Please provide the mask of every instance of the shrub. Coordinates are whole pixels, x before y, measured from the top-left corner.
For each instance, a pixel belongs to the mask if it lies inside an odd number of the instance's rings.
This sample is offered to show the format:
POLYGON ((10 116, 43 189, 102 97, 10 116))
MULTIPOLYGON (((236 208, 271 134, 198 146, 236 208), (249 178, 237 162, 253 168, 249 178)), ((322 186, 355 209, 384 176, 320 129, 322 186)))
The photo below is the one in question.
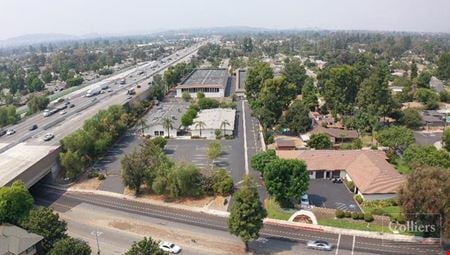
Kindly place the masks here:
POLYGON ((359 195, 355 195, 354 198, 356 200, 358 204, 362 204, 363 202, 363 197, 362 196, 358 194, 359 195))
POLYGON ((352 181, 348 181, 344 180, 345 183, 348 189, 352 192, 354 192, 355 186, 353 182, 352 181))
POLYGON ((99 173, 95 171, 96 172, 90 172, 88 173, 88 177, 89 179, 94 178, 99 176, 99 173))
POLYGON ((359 213, 357 212, 352 212, 351 214, 351 218, 355 220, 359 220, 360 218, 359 217, 359 213))
POLYGON ((349 211, 345 211, 345 217, 347 218, 351 218, 351 212, 349 211))
POLYGON ((390 215, 390 218, 391 222, 402 224, 405 224, 406 222, 406 217, 402 214, 396 214, 394 215, 390 215))
POLYGON ((370 222, 374 221, 374 218, 372 214, 371 213, 367 213, 365 214, 364 215, 364 219, 366 222, 370 222))
POLYGON ((339 209, 335 211, 335 214, 337 218, 344 218, 345 216, 345 212, 341 210, 339 210, 339 209))
POLYGON ((105 180, 106 177, 105 176, 103 173, 98 174, 98 178, 97 176, 98 180, 105 180))
POLYGON ((230 174, 224 169, 218 169, 213 175, 213 190, 215 195, 227 196, 232 194, 234 187, 233 180, 230 174))
POLYGON ((382 209, 380 208, 376 208, 372 210, 372 214, 375 215, 384 215, 385 213, 386 212, 382 209))

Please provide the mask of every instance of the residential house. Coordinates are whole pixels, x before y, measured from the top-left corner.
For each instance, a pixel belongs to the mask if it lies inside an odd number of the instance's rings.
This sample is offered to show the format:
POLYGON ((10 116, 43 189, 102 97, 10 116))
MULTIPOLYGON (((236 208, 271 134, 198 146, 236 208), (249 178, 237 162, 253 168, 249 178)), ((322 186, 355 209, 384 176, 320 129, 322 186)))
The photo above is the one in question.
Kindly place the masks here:
POLYGON ((14 225, 8 224, 2 224, 0 227, 0 255, 33 255, 37 254, 37 248, 40 243, 43 239, 43 237, 34 233, 30 233, 25 230, 14 225))

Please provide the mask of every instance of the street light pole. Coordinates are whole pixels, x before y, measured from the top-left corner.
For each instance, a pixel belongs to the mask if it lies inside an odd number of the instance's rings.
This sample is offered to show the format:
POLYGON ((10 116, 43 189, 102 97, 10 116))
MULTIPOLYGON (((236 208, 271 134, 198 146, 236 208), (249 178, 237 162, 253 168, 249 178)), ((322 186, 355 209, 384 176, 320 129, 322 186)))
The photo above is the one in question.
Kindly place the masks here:
POLYGON ((100 249, 98 237, 98 232, 96 229, 95 233, 97 245, 97 254, 100 255, 100 249))

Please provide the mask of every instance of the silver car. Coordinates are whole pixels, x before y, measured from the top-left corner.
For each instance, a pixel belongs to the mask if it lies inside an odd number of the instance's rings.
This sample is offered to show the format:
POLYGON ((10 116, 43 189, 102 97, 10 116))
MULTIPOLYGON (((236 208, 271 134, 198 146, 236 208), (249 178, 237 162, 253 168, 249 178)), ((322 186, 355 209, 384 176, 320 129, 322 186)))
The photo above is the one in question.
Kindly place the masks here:
POLYGON ((307 248, 326 251, 331 251, 332 249, 332 245, 325 241, 318 240, 314 241, 308 241, 307 246, 307 248))
POLYGON ((43 139, 44 141, 48 141, 54 138, 54 135, 52 133, 49 133, 45 134, 45 135, 43 139))

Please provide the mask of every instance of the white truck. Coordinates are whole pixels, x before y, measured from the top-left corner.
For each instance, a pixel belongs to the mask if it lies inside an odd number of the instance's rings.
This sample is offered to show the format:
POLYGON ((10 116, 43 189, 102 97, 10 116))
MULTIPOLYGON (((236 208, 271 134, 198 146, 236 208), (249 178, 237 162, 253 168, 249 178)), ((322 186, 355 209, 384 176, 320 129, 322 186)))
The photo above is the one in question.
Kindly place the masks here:
POLYGON ((96 95, 100 93, 102 89, 102 87, 94 87, 96 88, 89 89, 86 94, 85 96, 87 97, 91 97, 96 95))

